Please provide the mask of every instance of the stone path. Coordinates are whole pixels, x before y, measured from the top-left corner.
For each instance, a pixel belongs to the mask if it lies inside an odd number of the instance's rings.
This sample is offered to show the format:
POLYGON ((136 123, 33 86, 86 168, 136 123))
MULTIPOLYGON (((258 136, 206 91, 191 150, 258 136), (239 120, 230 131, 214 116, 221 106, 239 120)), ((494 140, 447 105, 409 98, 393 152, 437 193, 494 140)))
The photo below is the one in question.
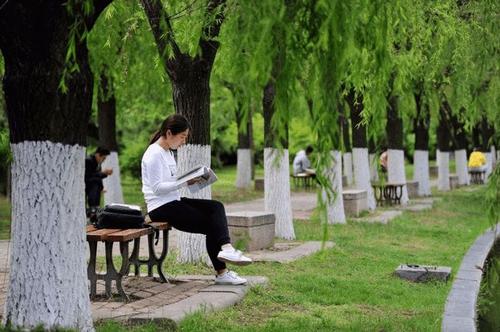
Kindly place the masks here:
MULTIPOLYGON (((291 197, 292 213, 294 219, 305 220, 309 219, 311 215, 317 204, 317 196, 316 192, 291 192, 291 197)), ((226 212, 249 211, 265 211, 265 205, 264 198, 246 202, 234 203, 226 205, 226 212)))
MULTIPOLYGON (((322 249, 322 241, 308 241, 303 243, 299 242, 289 242, 275 243, 273 247, 268 249, 249 252, 246 254, 256 262, 271 262, 288 263, 309 255, 310 255, 322 249)), ((325 243, 324 248, 332 248, 335 243, 328 241, 325 243)))

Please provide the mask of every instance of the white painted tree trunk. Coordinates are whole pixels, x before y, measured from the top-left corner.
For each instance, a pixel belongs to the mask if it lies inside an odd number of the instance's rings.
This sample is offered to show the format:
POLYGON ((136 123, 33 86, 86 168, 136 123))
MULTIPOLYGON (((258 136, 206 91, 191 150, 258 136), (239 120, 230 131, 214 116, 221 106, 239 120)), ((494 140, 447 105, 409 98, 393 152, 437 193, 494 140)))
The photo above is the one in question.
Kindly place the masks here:
POLYGON ((431 188, 430 183, 428 150, 415 150, 414 157, 414 180, 418 182, 418 192, 419 196, 431 196, 431 188))
POLYGON ((3 319, 3 323, 8 321, 14 326, 33 327, 42 324, 46 330, 59 327, 76 329, 82 331, 94 331, 89 298, 86 264, 84 169, 85 149, 78 145, 73 146, 45 141, 28 141, 10 145, 13 154, 12 175, 12 207, 10 277, 3 319))
POLYGON ((367 196, 368 206, 369 210, 374 210, 376 207, 376 203, 372 187, 370 181, 370 172, 369 165, 368 148, 352 148, 353 157, 354 179, 354 185, 356 189, 367 190, 367 196))
POLYGON ((455 153, 455 158, 456 172, 458 176, 458 179, 459 185, 469 185, 468 165, 467 164, 467 154, 465 149, 460 149, 462 150, 456 150, 455 153))
POLYGON ((370 173, 370 180, 374 182, 379 181, 378 170, 377 171, 378 162, 377 155, 375 154, 369 154, 370 173))
POLYGON ((439 150, 437 150, 436 153, 438 168, 438 190, 445 191, 449 191, 450 189, 449 174, 450 174, 449 169, 449 153, 447 152, 442 152, 439 150))
POLYGON ((110 154, 102 164, 102 169, 111 168, 113 171, 112 175, 106 177, 103 181, 104 191, 105 189, 104 198, 104 204, 117 203, 124 203, 123 194, 121 184, 121 179, 119 162, 118 153, 112 150, 110 154))
POLYGON ((252 183, 252 157, 251 159, 252 149, 237 149, 237 170, 236 187, 238 188, 245 189, 251 187, 252 183))
MULTIPOLYGON (((195 234, 178 231, 178 241, 177 243, 179 252, 178 261, 185 263, 208 262, 206 248, 206 244, 205 235, 199 234, 195 234)), ((197 145, 187 144, 178 149, 177 174, 180 175, 198 166, 210 166, 211 158, 210 149, 211 149, 209 145, 197 145)), ((211 187, 208 186, 193 194, 186 187, 181 189, 181 196, 183 197, 203 199, 211 199, 211 187)))
MULTIPOLYGON (((404 159, 404 150, 388 149, 388 162, 387 160, 388 168, 388 182, 405 183, 406 185, 406 179, 404 159)), ((402 190, 401 204, 404 205, 408 204, 409 200, 407 186, 405 185, 402 190)))
POLYGON ((492 172, 492 157, 490 152, 486 152, 484 153, 486 160, 486 164, 485 179, 488 179, 489 176, 492 172))
POLYGON ((494 169, 496 165, 498 160, 497 159, 497 154, 495 146, 492 145, 490 149, 491 154, 492 158, 492 169, 494 169))
POLYGON ((290 193, 290 181, 289 158, 289 154, 287 149, 282 150, 271 148, 264 148, 264 167, 265 209, 275 214, 276 221, 275 224, 275 235, 280 238, 290 240, 295 239, 295 235, 293 223, 290 193))
POLYGON ((333 165, 330 169, 326 171, 326 175, 329 179, 332 185, 332 188, 335 194, 333 198, 332 196, 333 201, 329 201, 325 191, 322 192, 323 198, 326 201, 327 211, 328 224, 345 224, 346 220, 342 194, 343 190, 342 179, 342 159, 340 151, 331 151, 333 161, 333 165))
POLYGON ((351 152, 347 152, 343 154, 343 174, 346 176, 347 180, 347 186, 351 186, 353 183, 353 167, 352 154, 351 152))

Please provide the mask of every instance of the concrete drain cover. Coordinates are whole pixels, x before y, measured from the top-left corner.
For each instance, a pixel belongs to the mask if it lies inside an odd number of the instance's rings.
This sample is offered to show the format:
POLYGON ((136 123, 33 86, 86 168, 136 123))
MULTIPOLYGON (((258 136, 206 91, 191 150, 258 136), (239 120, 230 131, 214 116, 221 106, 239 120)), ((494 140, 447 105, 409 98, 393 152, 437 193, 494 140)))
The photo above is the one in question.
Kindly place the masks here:
POLYGON ((451 267, 439 266, 422 265, 414 264, 402 264, 396 269, 395 274, 399 276, 400 278, 409 280, 415 282, 425 282, 431 280, 447 281, 451 273, 451 267))

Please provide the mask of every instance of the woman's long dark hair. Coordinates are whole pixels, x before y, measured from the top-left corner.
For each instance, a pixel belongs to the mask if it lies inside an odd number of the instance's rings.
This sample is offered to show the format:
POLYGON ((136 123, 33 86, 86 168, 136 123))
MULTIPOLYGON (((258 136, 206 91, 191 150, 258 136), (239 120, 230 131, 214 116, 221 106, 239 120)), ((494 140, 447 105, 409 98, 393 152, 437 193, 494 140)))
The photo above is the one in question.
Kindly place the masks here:
POLYGON ((183 116, 179 114, 174 114, 167 117, 163 122, 159 130, 155 132, 151 139, 149 144, 152 144, 158 140, 162 136, 166 136, 167 130, 169 130, 174 135, 178 134, 185 131, 187 129, 191 129, 190 125, 187 119, 183 116))

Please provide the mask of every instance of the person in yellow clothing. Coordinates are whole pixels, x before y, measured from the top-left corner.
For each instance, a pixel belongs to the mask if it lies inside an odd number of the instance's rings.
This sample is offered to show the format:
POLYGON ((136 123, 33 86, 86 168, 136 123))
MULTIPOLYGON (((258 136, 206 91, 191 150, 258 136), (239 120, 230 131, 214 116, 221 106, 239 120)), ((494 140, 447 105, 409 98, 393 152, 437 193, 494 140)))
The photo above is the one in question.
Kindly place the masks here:
POLYGON ((487 166, 486 163, 487 163, 485 155, 481 152, 480 152, 478 148, 474 148, 474 151, 470 154, 468 165, 469 171, 475 171, 480 172, 485 171, 487 166))

